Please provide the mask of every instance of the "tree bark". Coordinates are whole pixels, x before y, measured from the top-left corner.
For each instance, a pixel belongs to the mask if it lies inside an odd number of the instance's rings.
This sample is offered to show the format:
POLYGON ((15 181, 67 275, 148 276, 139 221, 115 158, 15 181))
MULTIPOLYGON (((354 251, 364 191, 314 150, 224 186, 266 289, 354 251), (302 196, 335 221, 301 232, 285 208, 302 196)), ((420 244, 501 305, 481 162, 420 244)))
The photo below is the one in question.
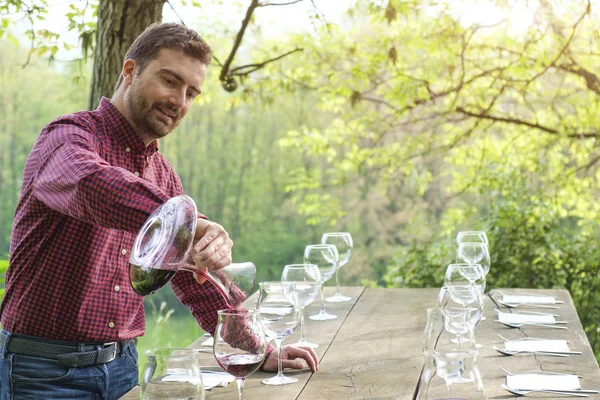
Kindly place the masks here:
POLYGON ((96 42, 94 56, 94 68, 90 96, 88 105, 91 110, 95 109, 98 105, 102 96, 111 97, 116 83, 120 74, 125 55, 130 46, 137 37, 150 23, 161 22, 163 6, 167 0, 100 0, 98 7, 98 18, 96 42))

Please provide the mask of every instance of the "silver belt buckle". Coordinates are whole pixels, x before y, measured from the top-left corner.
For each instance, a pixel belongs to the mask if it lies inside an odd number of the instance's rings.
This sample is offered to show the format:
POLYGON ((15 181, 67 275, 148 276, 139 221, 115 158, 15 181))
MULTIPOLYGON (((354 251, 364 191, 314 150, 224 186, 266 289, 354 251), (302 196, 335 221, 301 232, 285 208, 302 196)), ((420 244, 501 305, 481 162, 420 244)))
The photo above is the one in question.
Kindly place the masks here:
POLYGON ((113 345, 114 345, 113 350, 112 356, 111 357, 107 362, 113 361, 116 357, 117 349, 118 349, 118 345, 116 341, 112 342, 104 343, 104 346, 107 347, 113 345))

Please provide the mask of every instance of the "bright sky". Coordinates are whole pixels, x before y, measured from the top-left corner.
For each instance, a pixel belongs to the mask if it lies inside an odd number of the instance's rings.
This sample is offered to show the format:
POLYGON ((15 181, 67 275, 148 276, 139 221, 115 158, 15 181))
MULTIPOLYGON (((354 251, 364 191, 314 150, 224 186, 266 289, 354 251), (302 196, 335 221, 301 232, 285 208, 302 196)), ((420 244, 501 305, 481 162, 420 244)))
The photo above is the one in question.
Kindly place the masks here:
MULTIPOLYGON (((357 0, 305 0, 298 3, 284 6, 261 7, 256 10, 254 25, 259 25, 264 37, 281 37, 287 33, 305 31, 311 32, 312 28, 309 15, 314 13, 313 3, 317 6, 319 13, 325 16, 328 21, 338 23, 342 21, 348 8, 357 0)), ((538 0, 448 0, 463 25, 475 24, 492 25, 503 20, 508 20, 509 28, 517 33, 524 32, 532 23, 535 11, 539 6, 538 0), (503 3, 503 8, 498 7, 498 3, 503 3)), ((183 6, 181 0, 170 0, 177 13, 166 3, 163 13, 163 22, 180 22, 179 15, 187 25, 196 28, 202 33, 203 26, 209 28, 217 25, 228 27, 231 31, 232 41, 239 28, 250 0, 221 0, 221 6, 212 1, 200 1, 203 5, 199 8, 189 5, 183 6)), ((48 0, 48 13, 45 21, 36 22, 36 29, 46 29, 59 32, 68 43, 77 44, 77 33, 67 31, 66 16, 70 3, 79 6, 85 4, 85 0, 48 0)), ((23 14, 12 14, 11 19, 16 22, 20 19, 14 32, 18 37, 29 27, 22 18, 23 14)), ((57 58, 62 59, 78 57, 79 51, 67 52, 61 49, 57 58)), ((260 0, 265 2, 286 3, 292 0, 260 0)), ((250 38, 246 37, 243 44, 252 45, 250 38)), ((584 0, 571 0, 573 4, 581 4, 584 0)), ((388 0, 375 0, 385 6, 388 0)), ((594 8, 600 0, 593 0, 594 8)), ((25 40, 21 39, 23 46, 27 45, 25 40)), ((568 2, 561 4, 572 4, 568 2)))
MULTIPOLYGON (((163 22, 181 22, 180 17, 186 25, 193 27, 201 31, 203 25, 212 26, 216 24, 228 27, 232 32, 232 41, 234 33, 238 31, 245 14, 249 0, 222 0, 221 5, 208 1, 203 1, 200 8, 189 5, 183 6, 181 0, 170 0, 175 10, 167 3, 163 10, 163 22)), ((312 30, 309 15, 315 11, 311 0, 305 0, 299 3, 283 6, 261 7, 254 11, 255 23, 259 25, 262 33, 265 37, 283 36, 288 33, 312 30)), ((69 10, 71 4, 80 7, 85 4, 85 0, 48 0, 48 12, 45 17, 45 21, 35 21, 35 30, 46 29, 60 34, 62 40, 72 44, 78 44, 78 36, 76 32, 69 32, 65 15, 69 10)), ((357 0, 313 0, 318 10, 331 22, 340 22, 346 10, 357 0)), ((28 45, 23 33, 30 28, 29 22, 23 19, 24 13, 17 13, 10 16, 16 25, 11 31, 17 36, 23 46, 28 45)), ((58 60, 79 57, 79 50, 68 52, 61 48, 57 56, 58 60)), ((285 3, 291 0, 265 0, 274 3, 285 3)), ((91 15, 85 17, 91 22, 91 15)))

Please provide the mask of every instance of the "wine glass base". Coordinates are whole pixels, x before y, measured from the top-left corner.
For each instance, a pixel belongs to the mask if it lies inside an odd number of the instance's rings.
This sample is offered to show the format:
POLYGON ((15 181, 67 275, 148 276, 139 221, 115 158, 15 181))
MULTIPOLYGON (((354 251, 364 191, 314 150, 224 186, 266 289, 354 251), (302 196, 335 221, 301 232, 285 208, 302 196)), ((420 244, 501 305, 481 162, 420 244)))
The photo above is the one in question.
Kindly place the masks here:
POLYGON ((283 374, 281 375, 277 375, 274 377, 268 379, 262 380, 264 381, 260 382, 266 385, 284 385, 298 382, 298 379, 285 376, 283 374))
POLYGON ((300 346, 309 347, 315 349, 313 348, 318 348, 319 346, 318 344, 307 342, 309 341, 300 341, 296 343, 293 345, 300 346))
POLYGON ((325 299, 326 301, 336 303, 343 302, 347 302, 352 300, 352 298, 350 297, 345 296, 336 294, 337 295, 332 296, 325 299))
POLYGON ((320 313, 315 315, 309 316, 309 319, 314 320, 320 321, 327 320, 331 320, 339 318, 335 315, 329 314, 325 312, 324 313, 320 313))

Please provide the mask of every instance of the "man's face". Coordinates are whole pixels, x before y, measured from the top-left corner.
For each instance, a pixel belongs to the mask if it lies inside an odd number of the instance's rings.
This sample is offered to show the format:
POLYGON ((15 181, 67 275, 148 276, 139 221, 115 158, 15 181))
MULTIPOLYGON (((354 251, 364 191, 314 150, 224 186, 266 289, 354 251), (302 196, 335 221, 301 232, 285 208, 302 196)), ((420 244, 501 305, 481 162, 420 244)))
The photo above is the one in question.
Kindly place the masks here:
POLYGON ((137 65, 125 97, 126 109, 135 128, 145 141, 161 138, 165 136, 178 126, 181 119, 186 115, 192 104, 195 97, 200 94, 200 90, 205 78, 206 70, 206 65, 180 51, 162 49, 156 59, 149 62, 144 70, 140 74, 137 65))

